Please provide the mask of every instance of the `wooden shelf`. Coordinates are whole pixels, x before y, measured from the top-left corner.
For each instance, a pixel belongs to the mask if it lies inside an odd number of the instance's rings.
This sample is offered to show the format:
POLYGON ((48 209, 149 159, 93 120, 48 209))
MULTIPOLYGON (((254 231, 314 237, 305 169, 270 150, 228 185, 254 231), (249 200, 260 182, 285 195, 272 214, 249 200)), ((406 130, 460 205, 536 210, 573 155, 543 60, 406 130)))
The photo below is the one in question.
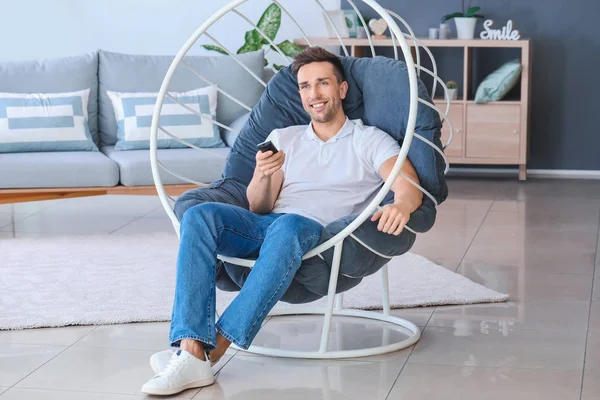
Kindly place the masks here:
MULTIPOLYGON (((483 48, 487 47, 516 48, 520 48, 529 45, 529 39, 523 39, 515 41, 493 40, 474 39, 470 40, 449 39, 445 40, 422 38, 416 38, 421 44, 430 47, 463 47, 483 48)), ((341 45, 339 39, 335 38, 319 37, 308 37, 309 41, 314 45, 325 46, 337 46, 341 45)), ((355 46, 366 47, 370 46, 368 39, 346 38, 341 38, 345 46, 355 46)), ((373 39, 372 41, 374 46, 387 47, 393 46, 393 42, 391 38, 385 39, 373 39)), ((295 39, 294 43, 301 46, 309 45, 305 39, 295 39)), ((407 38, 407 44, 414 46, 414 42, 407 38)))
MULTIPOLYGON (((520 105, 523 103, 519 100, 502 100, 498 101, 494 101, 486 103, 484 104, 489 105, 520 105)), ((476 104, 474 100, 463 100, 460 99, 456 100, 451 100, 450 104, 476 104)), ((435 103, 441 103, 443 106, 445 103, 445 99, 440 97, 437 97, 433 99, 435 103)))
MULTIPOLYGON (((513 41, 472 39, 468 40, 451 39, 445 40, 434 40, 426 38, 418 38, 419 45, 434 48, 456 48, 463 59, 463 76, 462 89, 458 92, 460 99, 450 101, 449 118, 454 128, 454 139, 446 151, 449 163, 457 164, 519 165, 519 180, 526 180, 526 166, 529 149, 529 133, 531 70, 531 44, 529 39, 513 41), (521 56, 522 70, 520 88, 520 100, 504 100, 477 105, 474 100, 465 100, 473 97, 473 52, 481 48, 510 48, 519 49, 521 56)), ((349 55, 357 57, 371 56, 369 39, 343 38, 343 44, 350 49, 349 55)), ((311 45, 335 47, 341 45, 339 38, 315 37, 309 38, 311 45)), ((372 40, 374 47, 392 47, 395 43, 389 38, 372 40)), ((442 143, 446 143, 449 136, 449 124, 444 124, 442 131, 442 143)), ((434 101, 445 112, 445 99, 437 96, 434 101)), ((416 47, 414 42, 407 39, 414 60, 416 56, 416 47)), ((301 46, 308 46, 307 40, 297 38, 294 43, 301 46)), ((443 72, 438 72, 443 80, 443 72)))

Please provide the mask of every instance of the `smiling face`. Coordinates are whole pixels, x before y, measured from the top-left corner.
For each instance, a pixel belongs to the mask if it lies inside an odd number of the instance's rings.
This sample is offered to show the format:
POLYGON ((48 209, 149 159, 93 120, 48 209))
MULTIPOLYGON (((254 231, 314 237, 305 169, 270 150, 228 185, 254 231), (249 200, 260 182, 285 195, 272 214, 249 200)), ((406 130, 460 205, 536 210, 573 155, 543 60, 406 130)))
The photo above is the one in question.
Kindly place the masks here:
POLYGON ((302 66, 298 71, 299 92, 302 100, 303 107, 314 121, 320 123, 327 123, 335 119, 340 113, 343 114, 342 101, 346 96, 348 88, 347 82, 340 82, 340 79, 336 76, 334 67, 330 62, 315 62, 308 64, 302 66))

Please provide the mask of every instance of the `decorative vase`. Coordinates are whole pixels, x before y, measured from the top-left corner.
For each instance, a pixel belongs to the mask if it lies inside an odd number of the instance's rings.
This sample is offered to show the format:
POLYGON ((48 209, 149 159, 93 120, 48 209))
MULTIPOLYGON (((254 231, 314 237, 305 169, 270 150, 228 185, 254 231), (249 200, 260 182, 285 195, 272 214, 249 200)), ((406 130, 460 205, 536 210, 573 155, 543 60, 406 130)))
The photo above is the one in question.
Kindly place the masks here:
MULTIPOLYGON (((449 88, 447 89, 449 98, 450 101, 458 99, 457 98, 457 90, 456 88, 452 88, 452 89, 449 88)), ((448 100, 447 96, 445 99, 446 100, 448 100)))
POLYGON ((455 17, 454 20, 456 25, 457 31, 457 39, 473 39, 476 25, 477 21, 477 18, 469 17, 455 17))
POLYGON ((442 40, 450 39, 451 33, 450 25, 446 23, 441 23, 439 29, 439 39, 444 39, 442 40))

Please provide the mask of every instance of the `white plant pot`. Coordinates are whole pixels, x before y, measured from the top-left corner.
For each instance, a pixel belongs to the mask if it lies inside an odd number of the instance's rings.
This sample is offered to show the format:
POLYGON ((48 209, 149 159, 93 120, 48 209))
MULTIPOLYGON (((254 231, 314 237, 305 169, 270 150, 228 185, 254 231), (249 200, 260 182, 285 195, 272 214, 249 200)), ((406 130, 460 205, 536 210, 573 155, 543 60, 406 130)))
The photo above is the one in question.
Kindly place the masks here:
POLYGON ((448 97, 446 97, 445 95, 445 101, 446 99, 447 101, 449 96, 449 100, 455 100, 457 99, 457 89, 447 89, 448 92, 448 97))
POLYGON ((469 17, 455 17, 454 20, 456 25, 457 31, 457 39, 473 39, 474 37, 475 29, 477 21, 477 18, 469 17))

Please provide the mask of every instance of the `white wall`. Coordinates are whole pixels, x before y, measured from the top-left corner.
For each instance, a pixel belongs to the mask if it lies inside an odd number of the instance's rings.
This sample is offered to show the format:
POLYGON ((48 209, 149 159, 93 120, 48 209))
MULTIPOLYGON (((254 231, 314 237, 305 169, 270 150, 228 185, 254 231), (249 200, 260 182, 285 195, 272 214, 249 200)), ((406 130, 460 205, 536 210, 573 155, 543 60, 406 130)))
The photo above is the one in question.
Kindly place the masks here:
MULTIPOLYGON (((17 60, 58 57, 81 54, 99 49, 111 51, 138 54, 159 54, 174 55, 197 28, 211 15, 230 2, 227 0, 3 0, 2 12, 3 18, 0 27, 0 60, 17 60)), ((326 35, 326 29, 321 12, 316 3, 309 0, 281 0, 280 3, 286 7, 311 36, 326 35)), ((210 29, 210 33, 234 51, 243 43, 244 32, 252 28, 237 15, 228 15, 210 29)), ((255 24, 270 1, 265 0, 251 0, 239 7, 255 24)), ((300 33, 285 15, 276 41, 300 37, 300 33)), ((339 9, 341 0, 320 0, 326 9, 339 9)), ((189 54, 203 54, 203 50, 196 45, 189 54)), ((206 37, 198 43, 210 43, 206 37)))

